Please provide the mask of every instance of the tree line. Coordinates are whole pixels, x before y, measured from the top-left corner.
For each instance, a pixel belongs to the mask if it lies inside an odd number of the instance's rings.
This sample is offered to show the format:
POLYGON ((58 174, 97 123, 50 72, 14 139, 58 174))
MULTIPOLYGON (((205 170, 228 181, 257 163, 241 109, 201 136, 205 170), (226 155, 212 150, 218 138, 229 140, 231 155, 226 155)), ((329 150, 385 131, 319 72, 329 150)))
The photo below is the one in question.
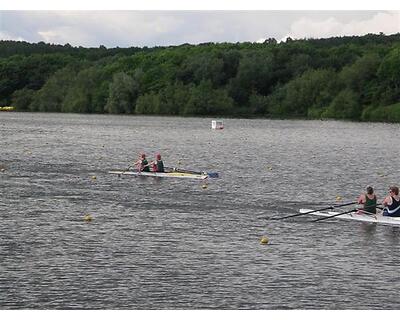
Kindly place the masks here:
POLYGON ((178 46, 145 48, 88 48, 14 41, 0 41, 0 105, 12 105, 19 111, 168 115, 191 116, 217 116, 282 118, 339 119, 400 122, 400 35, 369 34, 361 37, 337 37, 326 39, 287 40, 279 43, 274 39, 268 39, 263 43, 207 43, 196 45, 185 44, 178 46))

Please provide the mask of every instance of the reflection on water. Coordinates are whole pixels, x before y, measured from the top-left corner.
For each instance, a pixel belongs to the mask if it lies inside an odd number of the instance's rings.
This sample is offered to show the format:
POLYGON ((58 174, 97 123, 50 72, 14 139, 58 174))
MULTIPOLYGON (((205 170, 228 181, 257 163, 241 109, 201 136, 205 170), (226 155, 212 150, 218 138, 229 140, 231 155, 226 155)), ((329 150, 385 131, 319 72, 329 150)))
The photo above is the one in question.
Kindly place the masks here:
POLYGON ((393 173, 391 161, 398 153, 386 138, 399 126, 327 121, 284 121, 227 119, 224 130, 210 130, 211 119, 49 114, 10 113, 0 115, 0 164, 7 169, 0 173, 0 293, 0 308, 5 309, 198 309, 391 309, 400 307, 397 295, 399 228, 331 219, 314 224, 309 217, 301 216, 286 220, 270 219, 296 213, 300 207, 325 207, 335 202, 338 195, 346 202, 354 200, 367 184, 373 185, 379 195, 384 193, 388 184, 400 181, 399 173, 393 173), (199 181, 108 176, 107 170, 127 168, 142 150, 151 158, 158 152, 162 154, 165 165, 220 173, 221 178, 210 180, 206 189, 199 181), (262 235, 270 239, 270 245, 260 245, 262 235), (83 220, 88 213, 94 219, 90 222, 83 220), (381 158, 381 149, 387 150, 387 157, 381 158))
POLYGON ((389 229, 387 233, 385 233, 386 238, 390 241, 392 246, 396 246, 399 245, 400 237, 400 228, 398 227, 391 227, 387 228, 389 229))
POLYGON ((364 235, 366 240, 372 241, 375 237, 375 236, 377 229, 377 224, 373 223, 367 223, 364 222, 360 223, 360 229, 362 230, 362 234, 364 235))

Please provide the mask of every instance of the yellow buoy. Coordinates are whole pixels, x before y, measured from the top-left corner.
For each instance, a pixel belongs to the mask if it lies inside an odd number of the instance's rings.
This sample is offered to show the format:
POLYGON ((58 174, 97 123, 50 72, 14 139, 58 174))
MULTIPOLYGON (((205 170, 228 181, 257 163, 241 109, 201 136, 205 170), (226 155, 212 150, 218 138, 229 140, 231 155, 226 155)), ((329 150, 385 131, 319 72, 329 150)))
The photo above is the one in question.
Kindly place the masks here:
POLYGON ((202 187, 203 189, 207 189, 208 188, 207 184, 203 184, 202 187))
POLYGON ((91 215, 90 214, 86 214, 84 217, 84 221, 89 222, 91 222, 93 219, 91 215))
POLYGON ((96 176, 92 176, 91 178, 92 180, 96 180, 98 178, 96 176))
POLYGON ((260 241, 261 244, 268 244, 269 240, 266 236, 263 236, 260 241))
POLYGON ((336 196, 336 200, 338 201, 342 200, 342 197, 340 196, 336 196))

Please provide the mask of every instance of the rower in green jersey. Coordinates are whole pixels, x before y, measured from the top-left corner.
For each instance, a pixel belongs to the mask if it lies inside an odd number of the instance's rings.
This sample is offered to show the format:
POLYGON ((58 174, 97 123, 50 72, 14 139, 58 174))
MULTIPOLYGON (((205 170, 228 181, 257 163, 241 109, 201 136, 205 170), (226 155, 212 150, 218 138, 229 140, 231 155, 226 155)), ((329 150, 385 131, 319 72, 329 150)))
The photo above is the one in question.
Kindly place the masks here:
POLYGON ((137 170, 140 172, 148 172, 150 171, 149 166, 149 164, 144 153, 143 152, 140 156, 139 160, 138 160, 133 164, 137 166, 137 170))
POLYGON ((366 189, 366 193, 361 194, 358 199, 358 203, 363 205, 363 207, 361 211, 370 213, 375 214, 376 214, 376 212, 377 198, 375 193, 373 187, 369 186, 366 189))
POLYGON ((151 162, 152 167, 152 171, 155 172, 164 172, 164 165, 160 154, 157 154, 156 156, 156 160, 151 162))

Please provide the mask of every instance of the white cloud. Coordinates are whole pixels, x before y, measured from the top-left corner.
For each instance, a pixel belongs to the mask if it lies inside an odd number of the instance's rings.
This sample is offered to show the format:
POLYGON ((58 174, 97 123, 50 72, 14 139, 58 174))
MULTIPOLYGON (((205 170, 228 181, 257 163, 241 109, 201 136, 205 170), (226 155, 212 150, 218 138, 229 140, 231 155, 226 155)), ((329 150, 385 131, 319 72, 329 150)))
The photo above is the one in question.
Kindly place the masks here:
POLYGON ((364 20, 355 20, 345 23, 340 21, 334 17, 330 17, 324 20, 317 21, 311 17, 301 18, 293 22, 287 35, 283 39, 290 37, 294 39, 307 38, 323 38, 335 36, 354 35, 364 35, 370 33, 377 33, 382 32, 385 34, 392 34, 400 32, 400 14, 399 10, 394 12, 380 12, 375 14, 372 18, 364 20))
POLYGON ((23 41, 27 41, 21 37, 17 36, 14 36, 6 32, 2 31, 0 31, 0 40, 6 40, 23 41))
MULTIPOLYGON (((46 13, 48 20, 52 23, 45 23, 37 33, 43 41, 47 42, 54 43, 88 46, 96 46, 103 44, 110 46, 134 46, 157 45, 154 39, 166 37, 177 32, 182 29, 182 20, 165 12, 158 15, 153 13, 139 12, 110 11, 106 12, 96 11, 86 12, 56 12, 46 13)), ((36 16, 35 19, 39 20, 41 16, 36 16)))
POLYGON ((57 27, 46 30, 42 30, 37 32, 41 39, 41 41, 48 43, 60 44, 64 44, 68 43, 74 46, 80 46, 83 44, 90 44, 91 40, 90 36, 84 32, 80 29, 75 27, 61 26, 63 27, 57 27))
POLYGON ((399 19, 400 12, 370 11, 0 11, 0 37, 16 40, 25 39, 30 42, 37 42, 41 41, 60 44, 69 43, 74 46, 95 47, 103 44, 107 47, 158 46, 179 45, 183 43, 197 44, 204 42, 262 42, 267 38, 282 39, 285 35, 294 38, 318 38, 347 35, 359 35, 382 32, 389 34, 400 32, 399 19))
POLYGON ((44 42, 51 43, 55 42, 57 40, 58 36, 57 32, 53 30, 48 30, 50 31, 38 31, 38 33, 42 38, 44 42))

